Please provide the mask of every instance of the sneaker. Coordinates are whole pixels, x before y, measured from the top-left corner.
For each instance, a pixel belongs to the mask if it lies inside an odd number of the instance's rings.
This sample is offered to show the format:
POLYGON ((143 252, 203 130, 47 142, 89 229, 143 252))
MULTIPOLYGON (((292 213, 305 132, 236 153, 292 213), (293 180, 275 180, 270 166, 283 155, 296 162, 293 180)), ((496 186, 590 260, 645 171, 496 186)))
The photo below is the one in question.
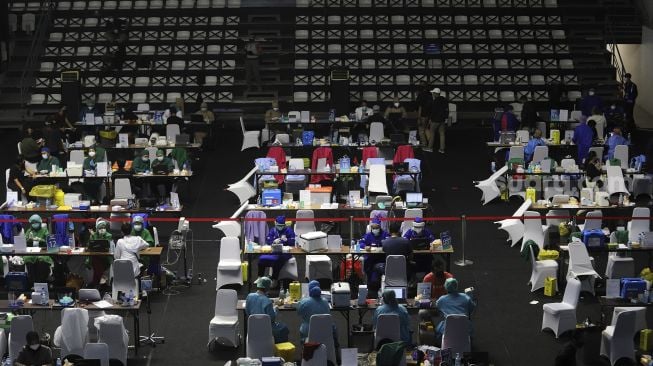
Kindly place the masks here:
POLYGON ((423 147, 422 150, 426 152, 433 152, 433 149, 428 147, 423 147))
POLYGON ((446 153, 445 152, 443 149, 439 149, 438 152, 442 154, 446 153))

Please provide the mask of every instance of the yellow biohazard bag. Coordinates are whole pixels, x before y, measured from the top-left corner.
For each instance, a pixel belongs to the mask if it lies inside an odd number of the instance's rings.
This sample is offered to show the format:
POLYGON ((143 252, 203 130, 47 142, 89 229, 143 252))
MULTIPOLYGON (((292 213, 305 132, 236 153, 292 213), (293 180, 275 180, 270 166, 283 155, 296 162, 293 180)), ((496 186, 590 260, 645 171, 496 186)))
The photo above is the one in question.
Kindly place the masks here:
POLYGON ((58 206, 64 206, 65 202, 64 203, 64 198, 65 194, 63 190, 57 188, 54 194, 54 204, 58 206))
POLYGON ((289 284, 289 294, 291 299, 295 301, 300 300, 302 295, 301 292, 301 285, 299 282, 295 281, 289 284))
POLYGON ((241 264, 242 276, 243 282, 247 282, 248 280, 248 267, 249 263, 247 262, 242 262, 241 264))
POLYGON ((293 343, 289 342, 283 342, 285 343, 281 343, 275 344, 275 356, 283 358, 285 360, 293 360, 295 355, 295 347, 293 343))
POLYGON ((651 329, 643 329, 640 333, 640 342, 639 347, 641 351, 646 352, 650 351, 653 340, 653 330, 651 329))
POLYGON ((544 288, 544 294, 545 296, 549 296, 551 297, 556 295, 557 285, 557 279, 554 277, 548 277, 545 279, 544 288))
POLYGON ((51 198, 54 196, 56 189, 57 189, 55 185, 35 185, 30 191, 29 195, 33 197, 44 198, 51 198))

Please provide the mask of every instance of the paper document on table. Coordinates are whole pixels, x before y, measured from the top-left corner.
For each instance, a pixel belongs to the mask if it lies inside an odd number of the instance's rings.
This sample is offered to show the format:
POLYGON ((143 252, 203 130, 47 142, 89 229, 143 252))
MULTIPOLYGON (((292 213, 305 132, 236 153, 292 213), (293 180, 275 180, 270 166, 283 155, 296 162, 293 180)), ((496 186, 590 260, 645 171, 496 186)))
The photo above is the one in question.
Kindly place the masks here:
POLYGON ((93 302, 93 305, 99 308, 109 308, 113 306, 114 305, 105 300, 100 300, 102 301, 93 302))
POLYGON ((41 248, 39 247, 27 247, 26 250, 28 253, 37 253, 41 251, 41 248))
POLYGON ((84 253, 85 249, 84 247, 78 247, 80 248, 76 248, 72 249, 72 253, 76 254, 80 254, 84 253))
POLYGON ((341 365, 344 366, 357 366, 357 359, 358 349, 356 348, 342 348, 341 351, 341 365))
POLYGON ((623 250, 628 249, 627 245, 621 243, 619 244, 618 245, 618 249, 623 250))
POLYGON ((620 296, 620 279, 606 279, 606 298, 619 298, 620 296))

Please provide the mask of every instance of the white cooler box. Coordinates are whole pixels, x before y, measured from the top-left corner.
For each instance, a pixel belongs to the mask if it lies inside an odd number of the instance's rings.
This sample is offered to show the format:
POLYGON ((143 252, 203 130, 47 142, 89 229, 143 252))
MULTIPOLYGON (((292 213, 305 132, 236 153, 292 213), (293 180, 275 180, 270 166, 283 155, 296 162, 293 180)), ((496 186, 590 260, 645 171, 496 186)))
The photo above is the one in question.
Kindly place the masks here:
POLYGON ((323 232, 319 231, 310 232, 300 235, 297 239, 300 248, 307 252, 323 251, 328 249, 327 238, 327 234, 323 232))
POLYGON ((641 247, 646 248, 652 248, 653 246, 653 232, 643 232, 639 234, 639 240, 641 247))
POLYGON ((332 307, 349 307, 350 305, 351 294, 350 287, 349 283, 345 282, 337 282, 332 284, 331 289, 331 303, 332 307))
POLYGON ((82 175, 82 169, 83 165, 75 163, 76 162, 69 161, 67 164, 66 174, 70 177, 81 177, 82 175))
POLYGON ((64 205, 72 207, 78 207, 79 203, 82 199, 82 195, 77 193, 65 193, 64 196, 64 205))

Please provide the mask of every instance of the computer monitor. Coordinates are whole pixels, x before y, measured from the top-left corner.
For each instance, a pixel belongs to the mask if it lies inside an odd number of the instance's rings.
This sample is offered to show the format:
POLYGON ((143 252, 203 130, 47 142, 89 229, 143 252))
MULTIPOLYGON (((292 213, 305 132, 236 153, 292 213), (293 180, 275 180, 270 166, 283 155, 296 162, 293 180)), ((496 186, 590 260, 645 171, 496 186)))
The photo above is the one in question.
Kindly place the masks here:
POLYGON ((398 302, 404 302, 406 299, 406 287, 390 287, 386 286, 384 290, 389 290, 393 291, 398 302))
POLYGON ((422 203, 423 198, 423 194, 419 192, 407 192, 406 195, 406 200, 407 204, 409 204, 418 205, 422 203))

